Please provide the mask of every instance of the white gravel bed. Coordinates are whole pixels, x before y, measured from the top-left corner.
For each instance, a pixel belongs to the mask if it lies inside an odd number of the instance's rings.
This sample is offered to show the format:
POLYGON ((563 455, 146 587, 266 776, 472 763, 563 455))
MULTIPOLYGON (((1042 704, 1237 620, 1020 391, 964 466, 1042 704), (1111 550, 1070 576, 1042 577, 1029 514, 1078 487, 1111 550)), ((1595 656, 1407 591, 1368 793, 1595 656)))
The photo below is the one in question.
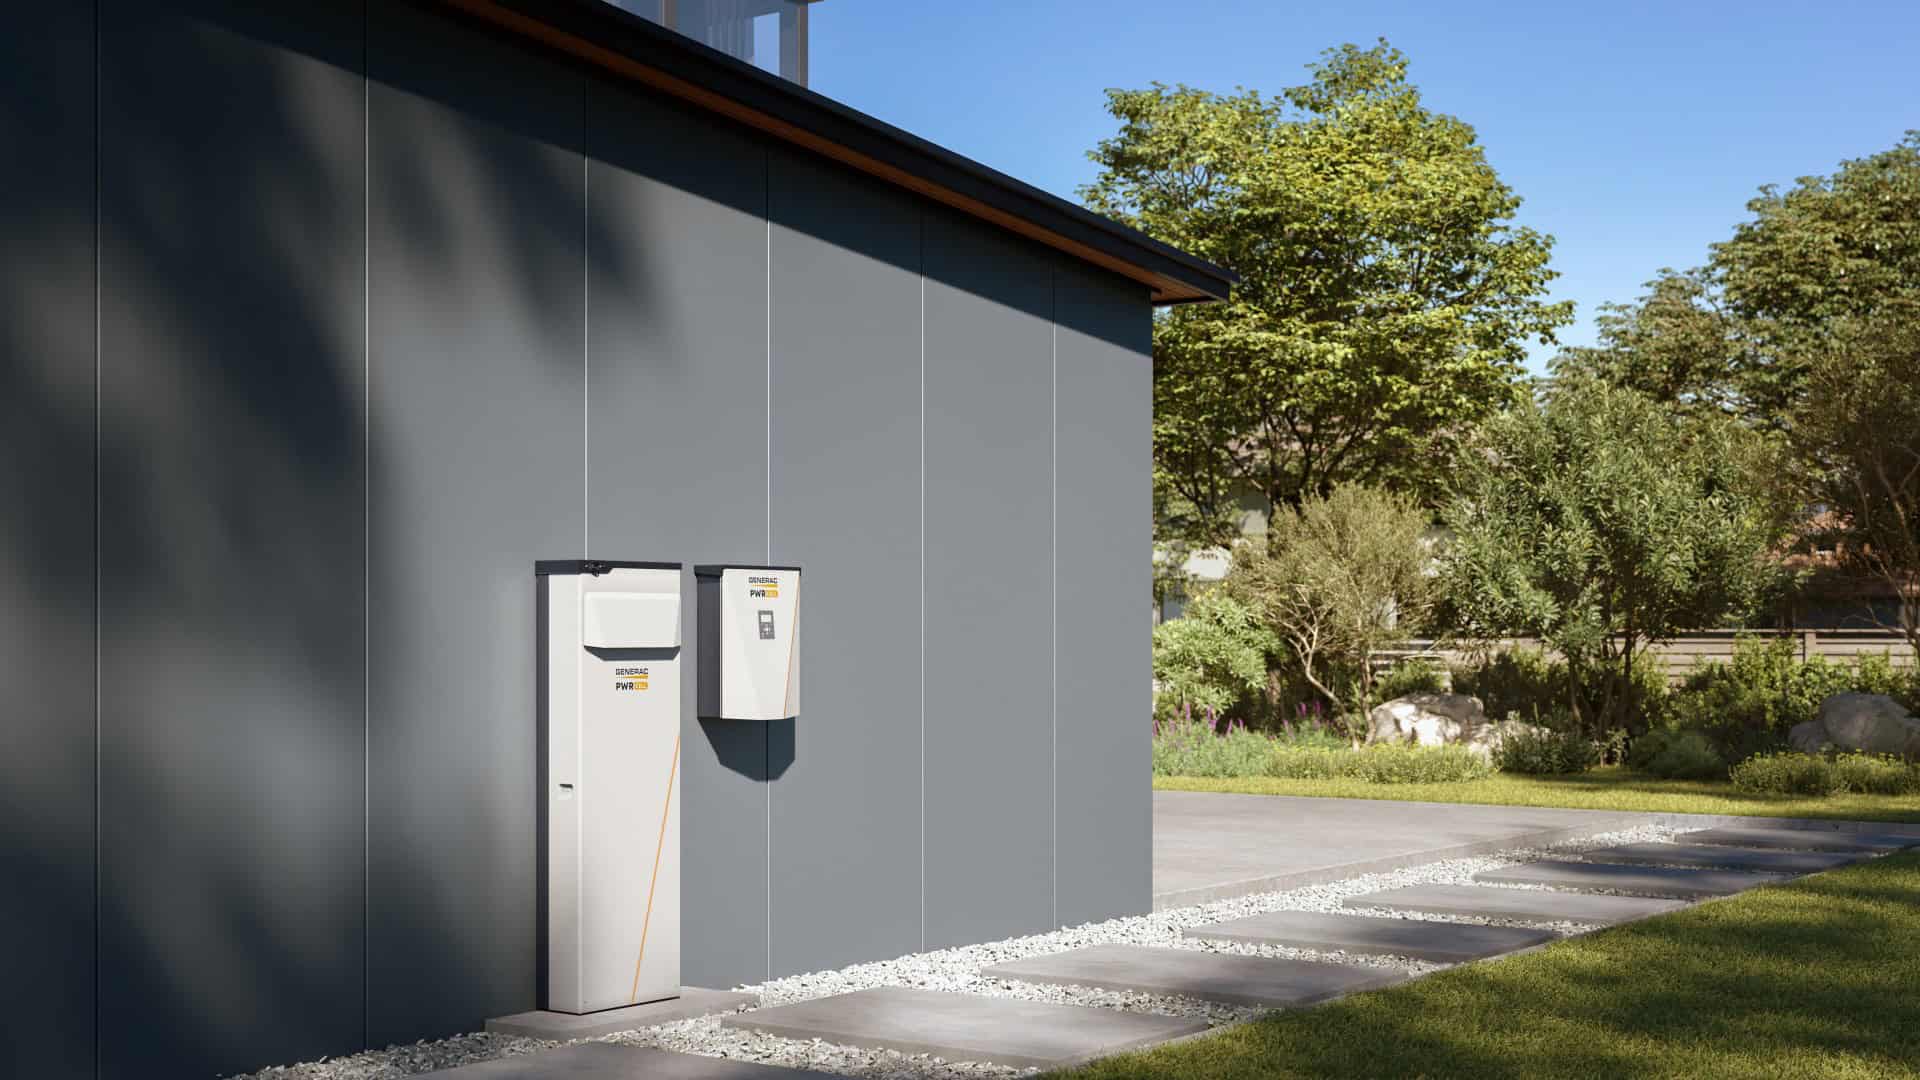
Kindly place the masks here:
MULTIPOLYGON (((1453 859, 1329 883, 1088 924, 1035 935, 935 951, 778 979, 741 988, 759 994, 763 1008, 888 985, 1206 1019, 1214 1027, 1245 1021, 1265 1010, 1168 996, 1017 982, 982 975, 983 968, 1015 960, 1102 944, 1128 944, 1324 961, 1425 973, 1447 966, 1415 960, 1189 939, 1182 930, 1279 910, 1321 911, 1480 924, 1541 925, 1472 917, 1343 907, 1347 897, 1413 885, 1471 883, 1477 873, 1543 858, 1578 858, 1584 851, 1621 844, 1671 840, 1681 829, 1645 825, 1543 848, 1517 848, 1479 857, 1453 859)), ((603 1040, 880 1080, 974 1080, 1025 1075, 1027 1070, 788 1039, 725 1028, 717 1015, 608 1036, 603 1040)), ((252 1080, 385 1080, 486 1059, 540 1050, 557 1044, 524 1038, 478 1034, 364 1053, 335 1060, 263 1070, 252 1080)), ((1546 924, 1571 933, 1591 928, 1582 923, 1546 924)), ((1527 889, 1536 886, 1483 886, 1527 889)))

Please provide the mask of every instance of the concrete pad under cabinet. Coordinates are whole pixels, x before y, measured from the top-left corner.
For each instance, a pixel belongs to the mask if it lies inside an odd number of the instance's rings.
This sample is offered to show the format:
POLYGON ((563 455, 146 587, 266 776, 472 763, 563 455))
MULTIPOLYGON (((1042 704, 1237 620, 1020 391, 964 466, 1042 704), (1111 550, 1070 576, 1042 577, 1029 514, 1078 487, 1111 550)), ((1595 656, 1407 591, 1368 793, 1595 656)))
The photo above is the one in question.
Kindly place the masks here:
POLYGON ((983 974, 1010 980, 1190 997, 1233 1004, 1264 1006, 1296 1006, 1316 1003, 1345 993, 1376 988, 1405 980, 1405 972, 1299 960, 1238 955, 1177 948, 1159 948, 1113 944, 1030 958, 986 968, 983 974))
POLYGON ((1588 860, 1621 864, 1708 867, 1801 874, 1819 872, 1857 861, 1868 856, 1862 852, 1833 852, 1763 849, 1691 843, 1637 843, 1584 852, 1588 860))
POLYGON ((1189 937, 1325 951, 1394 956, 1445 963, 1462 962, 1508 953, 1550 941, 1560 936, 1554 931, 1303 911, 1277 911, 1183 931, 1189 937))
POLYGON ((1686 843, 1789 850, 1874 853, 1897 851, 1920 844, 1920 836, 1841 831, 1837 830, 1731 826, 1683 833, 1677 839, 1686 843))
POLYGON ((1418 885, 1345 898, 1345 906, 1540 922, 1575 922, 1594 925, 1611 925, 1675 911, 1688 906, 1686 900, 1562 892, 1537 889, 1516 889, 1466 885, 1418 885))
POLYGON ((604 1043, 581 1043, 551 1050, 502 1058, 427 1074, 416 1080, 833 1080, 830 1074, 673 1052, 659 1049, 604 1043))
POLYGON ((591 1038, 753 1006, 760 1000, 756 994, 683 987, 678 998, 579 1015, 541 1010, 488 1019, 484 1029, 490 1033, 562 1041, 591 1038))
POLYGON ((725 1026, 799 1040, 819 1039, 833 1044, 890 1049, 909 1054, 930 1054, 951 1060, 988 1062, 1020 1068, 1050 1068, 1074 1064, 1117 1052, 1144 1047, 1207 1029, 1206 1021, 1012 999, 891 987, 883 987, 742 1013, 723 1020, 725 1026))
POLYGON ((1699 899, 1733 894, 1755 886, 1785 881, 1789 875, 1730 870, 1637 866, 1548 860, 1477 874, 1474 880, 1488 883, 1533 885, 1575 891, 1598 891, 1681 899, 1699 899))

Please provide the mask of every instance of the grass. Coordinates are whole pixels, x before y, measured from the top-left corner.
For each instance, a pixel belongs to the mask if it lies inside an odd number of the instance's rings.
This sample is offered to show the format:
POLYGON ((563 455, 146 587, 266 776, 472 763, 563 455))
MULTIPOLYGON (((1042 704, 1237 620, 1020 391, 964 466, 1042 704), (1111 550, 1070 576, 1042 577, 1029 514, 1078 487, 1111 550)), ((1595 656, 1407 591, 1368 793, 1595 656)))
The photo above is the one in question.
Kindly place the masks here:
POLYGON ((1429 1080, 1519 1080, 1523 1078, 1674 1077, 1738 1080, 1862 1080, 1920 1076, 1920 854, 1893 856, 1581 937, 1508 959, 1453 968, 1395 988, 1351 996, 1322 1007, 1280 1013, 1188 1043, 1108 1059, 1065 1075, 1077 1080, 1425 1077, 1429 1080))
POLYGON ((1155 777, 1155 789, 1230 792, 1256 794, 1377 799, 1405 801, 1551 807, 1621 811, 1794 817, 1920 823, 1920 795, 1895 796, 1850 794, 1829 796, 1766 795, 1737 792, 1726 782, 1663 780, 1617 767, 1603 767, 1581 774, 1562 776, 1533 776, 1502 774, 1476 781, 1382 785, 1343 779, 1298 780, 1261 777, 1221 779, 1186 777, 1155 777))

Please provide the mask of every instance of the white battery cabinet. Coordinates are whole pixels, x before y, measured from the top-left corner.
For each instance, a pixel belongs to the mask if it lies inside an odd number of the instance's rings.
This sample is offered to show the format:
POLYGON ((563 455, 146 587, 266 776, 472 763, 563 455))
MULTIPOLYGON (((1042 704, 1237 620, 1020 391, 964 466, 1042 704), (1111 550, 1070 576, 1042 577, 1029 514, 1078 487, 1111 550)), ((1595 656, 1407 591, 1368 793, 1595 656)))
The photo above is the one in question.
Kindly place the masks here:
POLYGON ((698 678, 698 712, 702 718, 757 721, 774 721, 796 718, 799 710, 799 646, 801 570, 798 566, 696 565, 695 571, 699 613, 700 654, 698 678))
POLYGON ((577 1015, 680 996, 680 871, 681 567, 676 563, 555 560, 536 563, 540 716, 542 1008, 577 1015))

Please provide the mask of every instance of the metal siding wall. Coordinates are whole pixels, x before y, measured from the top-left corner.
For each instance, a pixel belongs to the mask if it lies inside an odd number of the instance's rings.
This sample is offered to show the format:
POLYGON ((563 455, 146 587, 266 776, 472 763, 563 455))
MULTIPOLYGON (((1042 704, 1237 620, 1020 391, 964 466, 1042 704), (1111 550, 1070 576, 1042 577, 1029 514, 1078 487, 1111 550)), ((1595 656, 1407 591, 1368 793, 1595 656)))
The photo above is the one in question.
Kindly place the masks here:
POLYGON ((914 952, 920 945, 920 370, 920 208, 914 199, 817 159, 779 150, 771 157, 773 271, 772 526, 774 563, 803 565, 803 717, 792 730, 792 764, 774 787, 772 822, 772 972, 784 975, 914 952))
POLYGON ((1058 920, 1063 926, 1147 911, 1151 908, 1150 674, 1151 518, 1151 315, 1144 288, 1092 268, 1063 262, 1056 274, 1057 322, 1056 673, 1058 920))
POLYGON ((0 506, 0 696, 7 714, 0 726, 0 947, 9 969, 0 1003, 10 1031, 32 1035, 0 1041, 0 1075, 65 1080, 94 1074, 95 707, 94 470, 94 31, 92 6, 13 4, 0 9, 0 189, 0 230, 7 252, 0 264, 0 506))
MULTIPOLYGON (((723 124, 625 88, 595 81, 590 91, 590 451, 588 457, 590 555, 616 559, 765 562, 767 538, 765 154, 761 144, 723 124)), ((695 705, 698 656, 690 568, 683 596, 682 870, 683 982, 721 987, 764 978, 767 968, 767 785, 769 724, 698 720, 695 705)))
POLYGON ((362 609, 355 588, 363 576, 362 193, 359 18, 316 5, 266 13, 246 4, 124 2, 101 5, 101 506, 100 1075, 108 1077, 202 1076, 356 1049, 362 1037, 362 609))
POLYGON ((931 208, 925 215, 925 658, 925 934, 928 947, 983 941, 1046 929, 1052 924, 1051 597, 1051 276, 1049 260, 1004 232, 931 208))
POLYGON ((368 1042, 374 1046, 475 1029, 483 1018, 533 1008, 536 982, 535 559, 577 556, 583 543, 584 79, 578 72, 449 18, 401 5, 374 4, 368 28, 372 453, 370 605, 368 1042))

